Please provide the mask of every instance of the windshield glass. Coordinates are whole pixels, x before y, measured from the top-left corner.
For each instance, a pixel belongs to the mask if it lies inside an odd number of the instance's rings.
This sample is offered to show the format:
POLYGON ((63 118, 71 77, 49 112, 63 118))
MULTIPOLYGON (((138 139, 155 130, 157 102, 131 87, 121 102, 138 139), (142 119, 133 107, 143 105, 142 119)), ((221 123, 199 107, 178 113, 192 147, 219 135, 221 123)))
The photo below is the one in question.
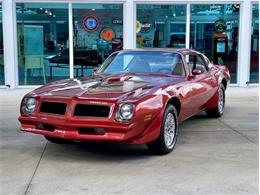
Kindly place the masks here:
POLYGON ((164 74, 185 75, 183 63, 180 54, 176 53, 169 52, 151 51, 124 51, 126 52, 121 52, 113 54, 109 58, 105 60, 98 72, 101 73, 113 74, 130 72, 133 73, 141 73, 164 74))

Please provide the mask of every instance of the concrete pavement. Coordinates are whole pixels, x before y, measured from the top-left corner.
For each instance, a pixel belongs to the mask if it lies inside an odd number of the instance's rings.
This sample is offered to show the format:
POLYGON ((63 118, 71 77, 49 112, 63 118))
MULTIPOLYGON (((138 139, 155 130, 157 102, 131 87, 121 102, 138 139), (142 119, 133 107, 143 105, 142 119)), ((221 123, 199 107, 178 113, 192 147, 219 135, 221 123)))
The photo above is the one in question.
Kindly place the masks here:
POLYGON ((19 114, 19 104, 22 97, 28 90, 23 89, 11 90, 0 89, 0 194, 95 194, 176 194, 187 195, 196 194, 200 195, 207 194, 226 194, 231 195, 258 194, 258 121, 259 117, 258 108, 258 87, 243 88, 231 87, 227 90, 226 109, 223 117, 219 119, 209 119, 202 113, 186 121, 179 126, 180 132, 175 150, 171 154, 164 156, 153 156, 148 153, 144 145, 137 146, 102 143, 82 143, 63 145, 58 145, 48 142, 41 136, 20 132, 17 118, 19 114))

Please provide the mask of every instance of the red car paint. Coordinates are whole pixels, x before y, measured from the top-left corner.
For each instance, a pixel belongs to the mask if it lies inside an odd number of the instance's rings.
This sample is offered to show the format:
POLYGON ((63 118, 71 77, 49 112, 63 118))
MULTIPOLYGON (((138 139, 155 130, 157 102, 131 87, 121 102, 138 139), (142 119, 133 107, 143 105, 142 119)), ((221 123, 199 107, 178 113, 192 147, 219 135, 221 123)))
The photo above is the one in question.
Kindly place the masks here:
MULTIPOLYGON (((212 65, 205 56, 193 50, 181 49, 176 50, 168 49, 161 49, 158 51, 177 52, 185 59, 185 55, 194 54, 199 55, 204 58, 205 63, 208 67, 208 71, 203 74, 194 76, 190 73, 185 76, 179 76, 164 74, 127 73, 115 75, 101 74, 95 74, 92 76, 75 79, 70 79, 54 82, 41 87, 27 94, 25 97, 32 97, 36 98, 36 108, 34 112, 30 114, 24 114, 21 110, 21 115, 19 119, 22 131, 30 132, 43 135, 67 139, 78 140, 85 140, 106 141, 137 144, 147 143, 154 140, 159 137, 163 114, 167 104, 172 101, 179 102, 178 113, 178 120, 181 122, 190 117, 207 108, 214 108, 217 104, 217 92, 222 82, 226 87, 230 80, 229 71, 225 66, 212 65), (77 103, 95 105, 105 105, 110 107, 110 109, 108 117, 81 117, 73 116, 73 109, 77 103), (43 101, 54 102, 63 102, 67 103, 66 111, 65 115, 49 114, 40 112, 40 106, 43 101), (119 122, 115 119, 118 106, 121 103, 132 103, 134 106, 134 114, 130 122, 119 122), (101 128, 105 129, 105 134, 85 134, 79 133, 79 128, 101 128), (50 131, 36 127, 38 123, 51 125, 55 128, 50 131), (102 84, 102 87, 98 86, 90 89, 86 85, 92 82, 98 82, 102 84), (128 81, 131 86, 126 89, 123 87, 128 81)), ((187 65, 183 59, 187 71, 187 65)), ((152 52, 158 50, 148 50, 152 52)))

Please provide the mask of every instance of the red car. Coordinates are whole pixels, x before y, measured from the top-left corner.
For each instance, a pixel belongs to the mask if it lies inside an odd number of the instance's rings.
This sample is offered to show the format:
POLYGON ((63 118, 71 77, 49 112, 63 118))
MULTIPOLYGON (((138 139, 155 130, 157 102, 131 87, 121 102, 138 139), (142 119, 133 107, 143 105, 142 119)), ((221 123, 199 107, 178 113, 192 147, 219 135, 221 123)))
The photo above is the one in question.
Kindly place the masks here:
POLYGON ((125 50, 114 53, 108 57, 100 67, 92 76, 63 80, 51 83, 41 87, 29 93, 23 98, 20 109, 21 115, 19 119, 22 131, 30 132, 43 135, 51 142, 60 143, 69 140, 83 140, 104 141, 137 144, 146 144, 151 151, 160 154, 165 154, 172 151, 176 143, 178 131, 178 124, 201 111, 205 110, 210 117, 219 117, 224 113, 225 99, 225 91, 230 80, 230 76, 227 67, 214 65, 202 54, 193 50, 183 49, 154 49, 152 50, 125 50))

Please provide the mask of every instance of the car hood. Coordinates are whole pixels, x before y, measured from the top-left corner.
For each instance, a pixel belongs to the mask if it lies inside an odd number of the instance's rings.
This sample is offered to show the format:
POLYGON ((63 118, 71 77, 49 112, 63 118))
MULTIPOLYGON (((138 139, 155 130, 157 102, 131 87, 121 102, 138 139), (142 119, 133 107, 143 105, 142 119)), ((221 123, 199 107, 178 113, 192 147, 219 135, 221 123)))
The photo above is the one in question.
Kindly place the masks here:
POLYGON ((167 83, 175 83, 180 82, 181 78, 177 76, 153 74, 136 74, 123 74, 111 75, 99 74, 91 76, 74 79, 70 79, 54 82, 47 85, 41 87, 33 91, 30 95, 49 97, 79 98, 86 99, 118 100, 119 99, 136 99, 152 91, 152 89, 157 89, 161 87, 159 86, 167 85, 167 83))

